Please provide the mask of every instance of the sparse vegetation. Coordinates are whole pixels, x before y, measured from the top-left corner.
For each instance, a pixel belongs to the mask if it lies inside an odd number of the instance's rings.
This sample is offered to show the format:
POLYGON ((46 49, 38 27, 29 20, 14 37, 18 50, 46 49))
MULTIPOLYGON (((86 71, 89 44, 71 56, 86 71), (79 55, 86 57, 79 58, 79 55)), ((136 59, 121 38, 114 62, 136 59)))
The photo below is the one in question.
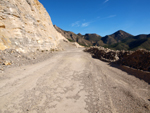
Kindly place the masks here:
POLYGON ((68 41, 72 42, 76 42, 74 40, 68 39, 68 41))

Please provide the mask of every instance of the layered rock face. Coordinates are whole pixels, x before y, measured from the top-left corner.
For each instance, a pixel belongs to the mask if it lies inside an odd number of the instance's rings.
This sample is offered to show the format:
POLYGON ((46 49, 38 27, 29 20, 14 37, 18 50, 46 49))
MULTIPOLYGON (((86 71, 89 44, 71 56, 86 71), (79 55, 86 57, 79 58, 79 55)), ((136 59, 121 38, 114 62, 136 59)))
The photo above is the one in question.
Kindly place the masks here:
POLYGON ((58 44, 60 40, 65 39, 62 35, 55 30, 51 21, 51 19, 49 15, 41 3, 37 0, 0 0, 0 50, 4 50, 9 48, 14 49, 15 49, 22 52, 34 51, 38 49, 41 50, 45 50, 56 49, 58 44))

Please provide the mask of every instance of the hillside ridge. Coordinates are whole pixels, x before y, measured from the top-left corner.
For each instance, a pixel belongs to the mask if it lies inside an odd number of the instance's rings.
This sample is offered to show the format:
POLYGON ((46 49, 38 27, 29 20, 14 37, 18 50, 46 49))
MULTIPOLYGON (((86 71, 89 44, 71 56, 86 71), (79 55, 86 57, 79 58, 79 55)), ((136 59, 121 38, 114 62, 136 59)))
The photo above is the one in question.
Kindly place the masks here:
POLYGON ((79 43, 80 45, 87 46, 103 46, 111 49, 118 50, 130 50, 145 49, 150 50, 150 34, 146 35, 147 34, 142 34, 135 36, 126 32, 122 30, 119 30, 109 35, 107 35, 103 37, 97 34, 93 33, 92 34, 88 33, 84 35, 80 34, 81 33, 76 34, 70 31, 66 31, 60 28, 55 25, 54 24, 54 28, 70 41, 73 41, 79 43))

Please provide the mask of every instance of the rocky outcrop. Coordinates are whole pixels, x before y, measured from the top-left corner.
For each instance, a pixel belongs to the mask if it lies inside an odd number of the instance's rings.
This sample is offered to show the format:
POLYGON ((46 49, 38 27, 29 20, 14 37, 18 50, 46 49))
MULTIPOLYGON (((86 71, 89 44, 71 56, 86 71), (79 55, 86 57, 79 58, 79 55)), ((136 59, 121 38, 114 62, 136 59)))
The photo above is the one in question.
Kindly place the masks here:
POLYGON ((91 53, 94 58, 97 58, 104 61, 112 62, 116 62, 122 65, 128 66, 133 68, 142 70, 146 71, 150 71, 150 51, 145 50, 141 49, 134 51, 117 51, 102 47, 89 47, 91 48, 87 48, 83 51, 91 53))
POLYGON ((65 39, 62 35, 55 30, 51 21, 51 19, 49 15, 41 3, 37 0, 0 0, 0 50, 4 50, 10 48, 22 52, 34 51, 38 49, 43 50, 45 50, 56 49, 58 44, 59 44, 59 40, 65 39))

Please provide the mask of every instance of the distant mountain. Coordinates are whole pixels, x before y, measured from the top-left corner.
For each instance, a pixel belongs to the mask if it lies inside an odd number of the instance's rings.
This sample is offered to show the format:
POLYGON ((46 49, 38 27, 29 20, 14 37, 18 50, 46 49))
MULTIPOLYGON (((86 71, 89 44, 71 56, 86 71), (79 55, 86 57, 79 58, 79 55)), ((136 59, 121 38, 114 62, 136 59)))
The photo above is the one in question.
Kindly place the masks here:
POLYGON ((123 40, 130 37, 132 37, 134 36, 121 30, 118 31, 110 35, 106 35, 106 36, 102 38, 102 41, 106 44, 110 45, 121 42, 123 40))
POLYGON ((136 50, 141 48, 145 49, 150 50, 150 35, 137 35, 139 36, 135 36, 129 37, 125 39, 118 43, 110 45, 105 45, 105 47, 106 47, 117 50, 136 50))
POLYGON ((113 49, 118 50, 135 50, 141 48, 145 49, 150 50, 150 33, 149 35, 143 34, 135 36, 134 36, 124 31, 120 30, 110 35, 106 35, 105 37, 101 37, 100 35, 94 34, 87 34, 83 35, 79 33, 80 34, 76 34, 70 31, 67 31, 63 30, 55 25, 54 24, 54 28, 70 41, 77 42, 81 45, 86 46, 102 46, 113 49))

